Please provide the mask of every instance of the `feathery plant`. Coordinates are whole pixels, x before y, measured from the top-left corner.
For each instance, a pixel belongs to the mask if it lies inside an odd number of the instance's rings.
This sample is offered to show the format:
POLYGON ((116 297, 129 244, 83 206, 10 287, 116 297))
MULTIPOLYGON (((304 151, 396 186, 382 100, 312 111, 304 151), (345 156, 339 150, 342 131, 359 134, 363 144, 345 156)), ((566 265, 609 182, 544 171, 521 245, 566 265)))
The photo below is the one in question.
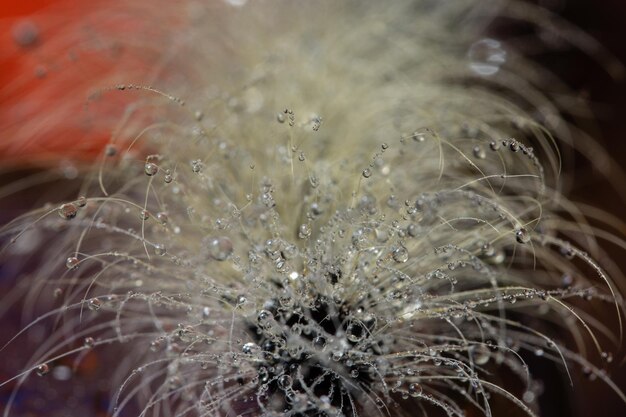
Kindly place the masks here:
MULTIPOLYGON (((572 368, 583 368, 626 399, 596 360, 612 361, 597 335, 621 341, 621 301, 617 284, 594 259, 601 251, 594 238, 600 233, 562 193, 560 156, 555 137, 568 142, 578 139, 547 89, 556 81, 507 45, 484 34, 494 14, 547 25, 544 12, 515 2, 420 1, 392 2, 247 2, 229 2, 235 6, 186 4, 175 11, 190 21, 185 32, 165 33, 161 65, 150 80, 131 80, 100 90, 88 99, 88 112, 98 118, 98 104, 122 93, 135 99, 112 129, 110 143, 95 164, 81 173, 85 181, 75 199, 36 210, 4 226, 5 252, 36 231, 52 238, 51 245, 39 242, 40 263, 30 272, 28 301, 50 307, 8 343, 17 344, 38 323, 54 319, 55 326, 12 382, 11 403, 36 374, 45 375, 62 358, 81 358, 94 349, 117 349, 124 354, 111 370, 111 416, 124 416, 133 403, 140 403, 140 416, 351 416, 468 415, 492 416, 492 399, 502 397, 530 416, 539 415, 540 384, 524 359, 533 354, 554 361, 567 379, 572 368), (619 326, 610 330, 593 314, 596 306, 613 311, 619 326)), ((579 33, 580 46, 593 54, 601 49, 579 33)))

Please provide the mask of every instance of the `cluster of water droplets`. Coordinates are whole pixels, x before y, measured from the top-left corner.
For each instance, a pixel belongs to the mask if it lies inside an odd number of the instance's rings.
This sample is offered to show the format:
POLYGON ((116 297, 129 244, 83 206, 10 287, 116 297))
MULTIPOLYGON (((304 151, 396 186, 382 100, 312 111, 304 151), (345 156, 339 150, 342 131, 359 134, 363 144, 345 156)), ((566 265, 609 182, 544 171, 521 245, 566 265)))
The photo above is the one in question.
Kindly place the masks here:
MULTIPOLYGON (((607 278, 586 253, 555 237, 546 186, 559 170, 549 157, 546 169, 526 140, 543 143, 544 136, 531 137, 510 121, 529 117, 521 110, 514 112, 450 87, 444 100, 439 96, 445 82, 420 63, 407 64, 409 74, 424 81, 418 95, 378 74, 353 80, 329 64, 327 70, 336 79, 330 87, 290 84, 293 73, 307 74, 320 63, 306 61, 297 47, 297 60, 266 59, 255 74, 245 76, 239 88, 217 87, 207 97, 187 103, 149 87, 124 86, 119 93, 156 93, 172 107, 172 129, 134 132, 160 153, 141 158, 119 156, 122 146, 112 142, 104 151, 99 166, 87 179, 80 198, 43 210, 34 222, 17 224, 17 239, 24 228, 41 227, 62 235, 55 249, 64 271, 52 292, 60 312, 77 311, 82 330, 59 349, 80 342, 79 352, 119 342, 127 347, 134 368, 113 395, 113 416, 120 416, 127 403, 143 389, 151 393, 144 412, 170 407, 173 413, 194 409, 201 415, 324 416, 385 416, 416 406, 441 408, 448 416, 463 416, 467 404, 489 417, 491 396, 502 395, 532 416, 541 390, 523 359, 529 353, 562 363, 582 359, 535 328, 541 317, 559 322, 571 314, 567 299, 610 298, 585 289, 581 267, 607 278), (499 386, 492 370, 504 367, 521 381, 522 389, 499 386), (339 101, 316 105, 331 96, 345 97, 358 96, 349 107, 339 101), (476 116, 487 114, 500 121, 490 124, 476 122, 476 116), (378 91, 399 99, 377 105, 378 91)), ((485 38, 469 48, 470 69, 483 76, 496 76, 508 56, 498 41, 485 38)), ((361 40, 333 46, 358 56, 338 54, 337 63, 358 69, 361 40)), ((372 41, 393 63, 401 54, 374 33, 372 41)), ((55 357, 44 357, 30 369, 43 376, 49 372, 55 357)), ((297 38, 292 41, 315 56, 317 46, 297 38)))

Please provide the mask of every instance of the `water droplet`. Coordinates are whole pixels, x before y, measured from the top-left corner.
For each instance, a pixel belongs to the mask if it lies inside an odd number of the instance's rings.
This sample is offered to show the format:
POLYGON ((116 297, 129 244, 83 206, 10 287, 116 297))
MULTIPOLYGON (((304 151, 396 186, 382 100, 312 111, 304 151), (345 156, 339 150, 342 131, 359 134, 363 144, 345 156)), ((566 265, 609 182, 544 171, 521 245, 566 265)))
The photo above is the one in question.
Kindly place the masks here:
POLYGON ((305 161, 305 156, 304 152, 300 152, 299 156, 298 157, 299 161, 305 161))
POLYGON ((77 200, 76 202, 79 208, 80 207, 85 207, 87 203, 87 200, 85 196, 80 196, 77 200))
POLYGON ((242 348, 242 352, 245 354, 252 355, 256 355, 260 353, 261 351, 261 347, 254 343, 250 342, 249 343, 245 343, 242 348))
POLYGON ((490 76, 497 73, 506 60, 506 52, 502 47, 501 42, 490 38, 486 38, 476 42, 471 46, 468 52, 468 57, 470 61, 470 68, 477 74, 483 76, 490 76))
POLYGON ((151 176, 155 175, 158 171, 158 166, 155 164, 151 162, 146 162, 144 166, 144 171, 146 175, 151 176))
POLYGON ((156 216, 157 222, 158 220, 161 224, 166 225, 168 221, 168 218, 167 213, 163 212, 159 212, 156 216))
POLYGON ((65 264, 68 269, 71 270, 77 269, 79 263, 79 259, 77 257, 73 256, 69 257, 68 257, 65 264))
POLYGON ((284 374, 278 378, 278 385, 281 389, 286 390, 291 388, 292 384, 292 380, 291 376, 284 374))
POLYGON ((140 219, 145 221, 149 219, 150 215, 149 211, 145 210, 141 210, 139 214, 140 219))
POLYGON ((214 259, 218 261, 223 261, 227 259, 233 252, 233 245, 231 240, 227 237, 217 237, 210 240, 209 245, 209 255, 214 259))
POLYGON ((420 143, 425 141, 425 133, 421 131, 415 131, 411 136, 414 141, 416 142, 420 142, 420 143))
POLYGON ((39 40, 39 29, 35 23, 29 20, 23 20, 14 25, 12 29, 12 34, 14 42, 20 47, 24 48, 33 46, 37 44, 39 40))
POLYGON ((76 205, 72 203, 68 203, 61 205, 58 209, 58 213, 61 218, 68 220, 72 219, 77 216, 78 209, 76 205))
POLYGON ((531 403, 534 402, 535 398, 535 394, 531 391, 525 391, 522 396, 522 400, 527 403, 531 403))
POLYGON ((299 238, 304 239, 310 237, 312 232, 310 225, 306 223, 303 223, 299 228, 299 232, 298 234, 299 238))
POLYGON ((475 146, 473 149, 473 154, 476 158, 480 159, 484 159, 486 158, 486 154, 484 150, 481 146, 475 146))
POLYGON ((487 346, 483 345, 474 345, 471 350, 472 352, 472 356, 473 360, 476 365, 482 365, 486 364, 489 360, 491 356, 491 352, 487 346))
POLYGON ((500 148, 500 144, 496 141, 491 141, 489 145, 490 149, 493 151, 498 151, 500 148))
POLYGON ((366 331, 360 323, 356 322, 350 322, 346 330, 346 335, 349 341, 356 343, 364 339, 366 331))
POLYGON ((41 364, 35 368, 37 376, 43 376, 49 373, 50 370, 49 365, 45 364, 41 364))
POLYGON ((86 337, 83 344, 85 348, 93 348, 95 344, 95 341, 93 337, 86 337))
POLYGON ((107 144, 105 148, 105 155, 108 157, 112 157, 116 155, 117 153, 117 148, 115 145, 111 144, 107 144))
POLYGON ((96 298, 93 298, 88 301, 88 308, 93 311, 96 311, 100 309, 102 304, 100 300, 96 298))
POLYGON ((382 143, 381 145, 381 149, 384 150, 385 150, 389 148, 389 145, 386 143, 382 143))
POLYGON ((371 170, 368 168, 367 168, 362 171, 362 174, 364 178, 369 178, 371 175, 371 170))
POLYGON ((203 163, 199 160, 194 160, 191 162, 192 170, 195 173, 199 173, 202 171, 203 167, 203 163))
POLYGON ((408 387, 408 392, 410 396, 415 397, 419 397, 421 394, 423 390, 420 384, 416 383, 410 383, 408 387))
POLYGON ((529 232, 523 227, 516 230, 515 234, 517 242, 524 244, 530 242, 531 238, 529 232))
POLYGON ((257 319, 259 326, 264 327, 266 327, 271 324, 274 318, 273 314, 270 311, 266 310, 262 310, 257 314, 257 319))
POLYGON ((392 251, 392 256, 393 260, 399 263, 403 263, 407 262, 409 258, 409 254, 406 248, 402 246, 401 246, 392 251))
POLYGON ((326 339, 322 336, 317 336, 312 341, 314 348, 321 350, 323 350, 326 346, 326 339))
POLYGON ((166 247, 162 244, 155 244, 154 250, 155 252, 158 256, 162 256, 166 254, 166 247))
POLYGON ((561 253, 566 259, 571 260, 575 257, 575 253, 574 249, 570 246, 568 245, 569 246, 561 247, 560 250, 561 253))

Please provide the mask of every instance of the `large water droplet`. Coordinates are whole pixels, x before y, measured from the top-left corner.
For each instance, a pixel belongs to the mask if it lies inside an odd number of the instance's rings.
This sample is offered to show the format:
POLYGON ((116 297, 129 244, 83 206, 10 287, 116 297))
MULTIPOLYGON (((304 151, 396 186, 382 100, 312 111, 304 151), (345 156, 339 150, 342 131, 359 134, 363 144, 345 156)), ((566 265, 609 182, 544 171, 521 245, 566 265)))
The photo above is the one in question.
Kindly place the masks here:
POLYGON ((223 261, 227 259, 233 252, 233 245, 231 240, 227 237, 217 237, 210 240, 209 245, 209 255, 214 259, 218 261, 223 261))
POLYGON ((68 257, 66 261, 66 266, 69 270, 73 270, 76 269, 79 263, 79 259, 77 257, 73 256, 69 257, 68 257))
POLYGON ((409 254, 406 248, 402 246, 396 248, 392 253, 393 260, 399 263, 403 263, 407 262, 409 258, 409 254))
POLYGON ((515 234, 517 242, 524 244, 530 242, 531 238, 530 233, 523 227, 516 230, 515 234))
POLYGON ((58 213, 61 218, 68 220, 72 219, 77 216, 78 209, 76 205, 72 203, 68 203, 61 205, 58 209, 58 213))
POLYGON ((491 353, 488 347, 484 345, 476 345, 472 347, 472 354, 473 360, 476 365, 483 365, 487 363, 491 357, 491 353))
POLYGON ((155 175, 158 171, 158 166, 155 164, 151 162, 146 162, 144 166, 144 171, 146 175, 151 176, 155 175))
POLYGON ((502 47, 501 42, 490 38, 486 38, 476 42, 471 46, 468 52, 468 57, 470 61, 470 69, 479 75, 485 76, 489 76, 497 73, 506 60, 506 52, 502 47))
POLYGON ((43 376, 49 373, 50 370, 49 365, 45 364, 41 364, 35 368, 36 372, 38 376, 43 376))

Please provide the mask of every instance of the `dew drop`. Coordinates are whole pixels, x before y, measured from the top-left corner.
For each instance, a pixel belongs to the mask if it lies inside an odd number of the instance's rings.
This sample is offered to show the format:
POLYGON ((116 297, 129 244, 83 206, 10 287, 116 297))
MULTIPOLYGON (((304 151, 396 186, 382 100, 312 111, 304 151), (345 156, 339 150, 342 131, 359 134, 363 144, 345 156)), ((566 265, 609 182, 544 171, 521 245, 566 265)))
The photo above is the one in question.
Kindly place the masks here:
POLYGON ((425 141, 425 135, 423 132, 417 131, 411 135, 412 139, 416 142, 420 142, 420 143, 425 141))
POLYGON ((195 173, 199 173, 202 171, 203 167, 203 163, 199 160, 194 160, 191 162, 192 170, 195 173))
POLYGON ((214 259, 218 261, 223 261, 227 259, 233 252, 233 245, 231 240, 227 237, 222 236, 211 239, 209 243, 209 255, 214 259))
POLYGON ((49 373, 50 370, 49 365, 44 363, 37 366, 35 369, 38 376, 43 376, 49 373))
POLYGON ((272 323, 274 317, 272 313, 270 311, 266 310, 262 310, 258 313, 257 317, 257 321, 260 327, 266 327, 272 323))
POLYGON ((421 394, 423 390, 420 384, 415 383, 411 383, 408 387, 408 392, 411 397, 419 397, 421 394))
POLYGON ((79 263, 79 259, 77 257, 73 256, 69 257, 68 257, 65 264, 68 270, 73 270, 77 269, 79 263))
POLYGON ((80 196, 77 200, 76 202, 78 206, 79 207, 81 208, 86 206, 87 202, 87 200, 85 196, 80 196))
POLYGON ((25 20, 17 23, 12 29, 12 34, 14 42, 20 47, 24 48, 29 47, 36 45, 39 41, 39 29, 35 23, 29 20, 25 20))
POLYGON ((483 365, 487 363, 491 357, 491 353, 488 347, 484 345, 474 345, 472 348, 472 355, 474 363, 478 365, 483 365))
POLYGON ((406 248, 402 246, 401 246, 397 248, 392 252, 392 257, 395 262, 399 263, 403 263, 407 262, 409 258, 409 254, 406 248))
POLYGON ((93 298, 88 301, 88 308, 93 311, 98 311, 101 307, 102 304, 100 300, 96 298, 93 298))
POLYGON ((517 242, 524 244, 530 242, 531 238, 529 232, 523 227, 516 230, 515 234, 517 242))
POLYGON ((146 162, 144 166, 144 171, 147 176, 151 176, 155 175, 158 171, 158 166, 155 164, 151 162, 146 162))
POLYGON ((476 158, 480 159, 484 159, 486 158, 486 154, 484 150, 481 146, 475 146, 473 149, 473 154, 476 158))
POLYGON ((310 225, 306 223, 300 225, 298 234, 299 238, 304 239, 310 237, 312 232, 310 225))
POLYGON ((116 155, 117 153, 117 148, 115 145, 109 144, 108 144, 105 149, 105 155, 108 157, 112 157, 116 155))
POLYGON ((93 337, 86 337, 83 343, 84 347, 89 349, 94 347, 95 343, 95 341, 93 337))
POLYGON ((369 178, 371 175, 371 170, 368 168, 367 168, 362 171, 362 174, 364 178, 369 178))
POLYGON ((321 350, 323 350, 326 346, 326 339, 322 336, 317 336, 312 341, 314 348, 321 350))
POLYGON ((412 237, 416 237, 419 233, 419 228, 416 224, 412 223, 407 226, 407 231, 408 235, 412 237))
POLYGON ((278 114, 277 112, 276 118, 277 122, 283 124, 286 120, 285 114, 283 112, 279 112, 278 114))
POLYGON ((290 389, 292 385, 292 380, 291 376, 284 374, 278 378, 278 385, 281 389, 286 390, 290 389))
POLYGON ((166 247, 162 244, 155 244, 154 250, 156 255, 161 256, 165 255, 166 253, 166 247))
POLYGON ((468 55, 471 70, 477 74, 483 76, 490 76, 497 73, 506 60, 506 52, 502 47, 501 42, 494 39, 486 38, 476 42, 469 48, 468 55))
POLYGON ((61 205, 58 209, 58 213, 61 218, 68 220, 72 219, 77 216, 78 209, 76 205, 72 203, 68 203, 61 205))
POLYGON ((250 342, 249 343, 245 343, 242 348, 242 352, 245 354, 252 355, 256 355, 260 353, 261 351, 261 347, 254 343, 250 342))
POLYGON ((159 212, 156 216, 157 222, 158 220, 161 224, 166 225, 168 221, 168 217, 167 213, 163 212, 159 212))
POLYGON ((527 403, 531 403, 534 402, 535 398, 535 394, 531 391, 525 391, 522 396, 522 400, 527 403))
POLYGON ((362 340, 365 336, 365 330, 361 324, 357 322, 351 322, 348 326, 346 330, 346 335, 349 341, 356 343, 362 340))

